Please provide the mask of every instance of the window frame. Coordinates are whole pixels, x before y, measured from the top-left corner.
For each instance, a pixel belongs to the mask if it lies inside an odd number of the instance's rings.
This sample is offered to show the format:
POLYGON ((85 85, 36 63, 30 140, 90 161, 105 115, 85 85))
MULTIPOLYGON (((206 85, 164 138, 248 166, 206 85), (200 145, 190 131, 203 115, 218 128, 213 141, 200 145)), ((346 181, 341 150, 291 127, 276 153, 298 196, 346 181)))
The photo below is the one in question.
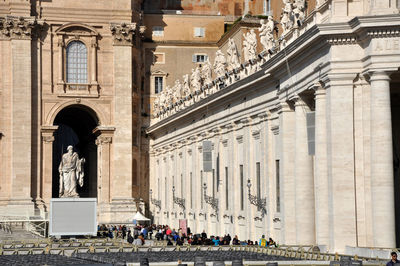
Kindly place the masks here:
POLYGON ((164 31, 165 31, 163 26, 153 26, 152 29, 152 36, 159 37, 163 37, 164 35, 164 31), (159 33, 155 34, 157 32, 162 32, 158 34, 159 33))
POLYGON ((90 58, 88 46, 83 40, 74 38, 68 41, 65 46, 64 53, 64 71, 65 83, 67 84, 71 84, 88 85, 89 83, 89 62, 90 58), (68 48, 73 42, 78 42, 82 43, 85 47, 86 51, 86 81, 85 83, 73 82, 69 82, 68 79, 68 48))
POLYGON ((194 27, 194 37, 197 38, 204 38, 206 34, 206 28, 204 27, 194 27), (199 32, 199 34, 197 34, 197 29, 199 32))

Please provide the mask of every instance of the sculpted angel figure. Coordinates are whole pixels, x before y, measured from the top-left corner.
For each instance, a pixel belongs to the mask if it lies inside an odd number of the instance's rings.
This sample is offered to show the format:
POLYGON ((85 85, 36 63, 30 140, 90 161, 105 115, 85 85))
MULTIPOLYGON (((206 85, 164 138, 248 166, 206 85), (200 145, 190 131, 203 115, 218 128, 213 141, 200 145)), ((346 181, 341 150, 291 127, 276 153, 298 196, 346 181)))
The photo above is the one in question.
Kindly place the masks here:
POLYGON ((224 76, 226 71, 226 61, 225 56, 220 49, 216 52, 216 56, 214 62, 213 69, 214 67, 214 72, 218 78, 219 77, 224 76))
POLYGON ((60 181, 59 193, 59 197, 79 197, 77 190, 77 184, 82 187, 83 186, 84 168, 85 159, 83 158, 79 159, 78 154, 73 151, 73 146, 69 145, 67 148, 67 153, 63 154, 59 167, 60 181))
POLYGON ((273 48, 274 44, 274 38, 273 34, 274 28, 274 22, 271 15, 270 17, 269 15, 267 23, 265 20, 261 20, 260 22, 261 26, 259 30, 260 34, 260 41, 264 48, 264 51, 268 51, 269 49, 273 48))
POLYGON ((230 69, 231 70, 236 68, 240 65, 239 54, 236 44, 232 38, 229 38, 229 42, 227 52, 227 57, 228 65, 230 69))
POLYGON ((192 73, 190 79, 191 91, 193 92, 199 89, 200 89, 201 85, 201 73, 199 67, 195 68, 197 69, 192 69, 192 73))
POLYGON ((202 74, 203 84, 208 84, 212 82, 212 67, 210 62, 208 58, 205 64, 203 65, 201 70, 202 74))

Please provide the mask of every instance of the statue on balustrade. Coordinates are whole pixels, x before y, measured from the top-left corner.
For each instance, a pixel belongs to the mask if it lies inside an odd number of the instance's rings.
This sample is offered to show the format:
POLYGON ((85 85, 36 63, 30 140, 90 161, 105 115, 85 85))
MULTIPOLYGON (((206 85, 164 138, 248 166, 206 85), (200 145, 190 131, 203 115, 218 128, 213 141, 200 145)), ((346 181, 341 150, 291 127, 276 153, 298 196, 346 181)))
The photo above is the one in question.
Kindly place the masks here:
POLYGON ((190 95, 191 91, 190 92, 190 87, 189 74, 185 74, 183 77, 183 86, 182 84, 183 90, 183 96, 185 97, 189 95, 190 95))
POLYGON ((226 69, 226 60, 225 56, 222 52, 221 50, 217 50, 215 58, 213 67, 214 69, 214 73, 215 73, 217 78, 225 75, 226 69))
POLYGON ((264 51, 267 51, 273 48, 274 46, 274 36, 273 36, 275 25, 272 16, 270 16, 269 15, 267 23, 265 20, 261 20, 260 22, 261 26, 259 30, 260 34, 260 41, 264 48, 264 51))
POLYGON ((67 153, 63 154, 59 167, 60 181, 59 193, 59 197, 79 197, 79 194, 77 192, 77 183, 81 187, 83 186, 84 168, 85 159, 83 158, 79 159, 79 157, 77 153, 73 151, 73 146, 67 146, 67 153))
POLYGON ((295 1, 293 5, 294 7, 293 12, 294 18, 296 25, 300 26, 302 22, 305 18, 305 4, 306 6, 305 0, 295 0, 295 1))
POLYGON ((293 10, 292 7, 292 3, 289 1, 291 0, 283 0, 284 6, 282 10, 281 20, 281 24, 283 32, 282 31, 282 36, 286 34, 288 32, 293 28, 294 18, 293 10))
POLYGON ((190 81, 191 91, 194 92, 200 89, 201 87, 201 75, 200 68, 198 67, 195 68, 197 69, 192 69, 192 73, 190 79, 190 81))
POLYGON ((232 70, 240 66, 239 54, 236 43, 234 41, 232 38, 229 38, 229 42, 227 52, 227 56, 228 66, 229 70, 232 70))
POLYGON ((207 59, 207 60, 203 66, 202 67, 201 72, 202 74, 203 84, 206 85, 210 84, 212 81, 212 67, 210 62, 208 58, 207 59))
POLYGON ((244 36, 243 47, 244 60, 246 61, 253 60, 257 58, 257 37, 254 31, 254 29, 251 29, 249 33, 248 31, 244 36))
POLYGON ((174 102, 177 102, 182 98, 183 94, 182 90, 182 86, 179 80, 176 80, 173 88, 173 94, 174 102))

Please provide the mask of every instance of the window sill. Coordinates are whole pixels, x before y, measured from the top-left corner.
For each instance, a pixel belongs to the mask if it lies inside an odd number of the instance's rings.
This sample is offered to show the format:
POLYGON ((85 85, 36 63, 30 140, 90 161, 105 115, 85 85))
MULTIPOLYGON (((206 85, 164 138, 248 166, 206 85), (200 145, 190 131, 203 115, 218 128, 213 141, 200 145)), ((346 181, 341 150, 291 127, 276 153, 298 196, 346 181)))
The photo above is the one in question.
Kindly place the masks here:
POLYGON ((100 95, 100 88, 98 84, 96 83, 89 84, 89 83, 86 84, 64 83, 61 82, 57 84, 58 90, 58 97, 73 97, 94 98, 98 98, 100 95))

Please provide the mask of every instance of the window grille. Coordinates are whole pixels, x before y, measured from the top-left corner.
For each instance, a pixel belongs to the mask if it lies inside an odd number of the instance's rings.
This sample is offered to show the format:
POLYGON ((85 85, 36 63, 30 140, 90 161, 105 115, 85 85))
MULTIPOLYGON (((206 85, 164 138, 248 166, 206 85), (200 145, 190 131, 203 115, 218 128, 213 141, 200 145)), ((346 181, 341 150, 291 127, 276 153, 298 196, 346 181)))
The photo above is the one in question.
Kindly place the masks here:
POLYGON ((73 41, 68 44, 66 51, 66 61, 67 83, 78 84, 83 84, 87 83, 87 50, 86 45, 79 41, 73 41))

